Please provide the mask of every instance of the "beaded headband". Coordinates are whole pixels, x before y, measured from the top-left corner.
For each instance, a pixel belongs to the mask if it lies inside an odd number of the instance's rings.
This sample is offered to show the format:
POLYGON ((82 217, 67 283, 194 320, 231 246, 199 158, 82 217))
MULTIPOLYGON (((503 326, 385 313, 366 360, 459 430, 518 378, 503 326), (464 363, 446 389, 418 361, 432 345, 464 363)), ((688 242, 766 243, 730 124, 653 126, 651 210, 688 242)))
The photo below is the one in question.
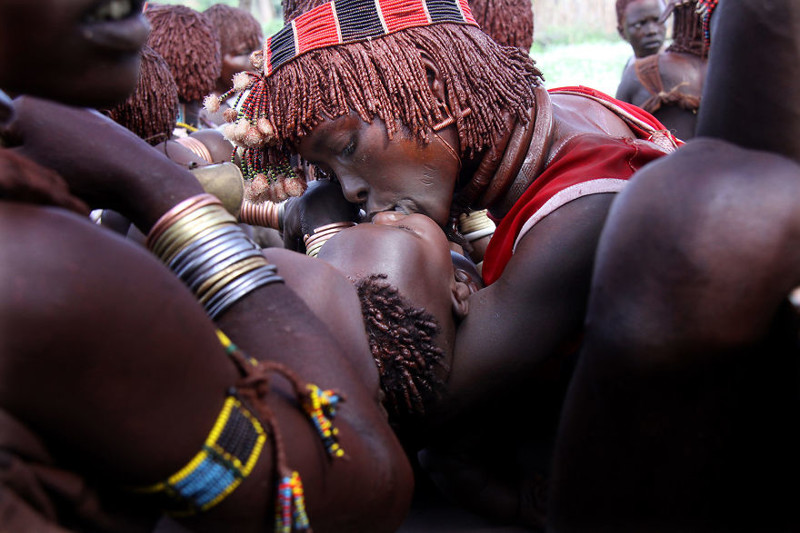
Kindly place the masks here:
POLYGON ((264 49, 264 75, 269 76, 282 65, 309 51, 332 46, 377 38, 405 29, 442 23, 457 23, 478 26, 466 0, 334 0, 317 7, 295 18, 267 40, 264 49))

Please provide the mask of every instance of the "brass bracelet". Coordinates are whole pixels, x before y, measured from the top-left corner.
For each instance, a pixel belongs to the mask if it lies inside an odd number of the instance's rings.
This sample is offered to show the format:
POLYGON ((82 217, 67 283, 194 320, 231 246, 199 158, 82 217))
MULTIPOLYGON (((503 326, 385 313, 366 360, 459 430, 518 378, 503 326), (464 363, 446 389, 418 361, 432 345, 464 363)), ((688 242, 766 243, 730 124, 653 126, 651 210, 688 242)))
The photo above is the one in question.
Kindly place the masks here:
POLYGON ((169 227, 184 213, 196 207, 213 203, 218 203, 219 201, 214 195, 207 193, 203 193, 186 199, 176 205, 159 218, 153 226, 148 234, 146 243, 147 249, 152 249, 152 243, 157 240, 163 231, 169 227))
POLYGON ((199 140, 189 136, 185 137, 181 137, 175 138, 175 141, 188 149, 197 156, 208 163, 213 163, 213 158, 211 153, 207 146, 199 140))
POLYGON ((351 221, 343 221, 325 225, 314 229, 312 233, 304 236, 304 242, 306 249, 306 254, 312 257, 316 257, 324 244, 333 236, 345 229, 356 225, 356 223, 351 221))
POLYGON ((239 219, 242 223, 273 228, 279 231, 283 231, 283 221, 285 209, 285 201, 278 203, 267 201, 256 203, 246 199, 242 203, 241 209, 239 215, 239 219))
POLYGON ((242 298, 264 285, 284 281, 277 274, 276 267, 268 263, 257 245, 249 239, 232 215, 227 212, 218 199, 210 195, 198 195, 177 205, 157 221, 147 239, 148 247, 191 289, 213 320, 242 298))

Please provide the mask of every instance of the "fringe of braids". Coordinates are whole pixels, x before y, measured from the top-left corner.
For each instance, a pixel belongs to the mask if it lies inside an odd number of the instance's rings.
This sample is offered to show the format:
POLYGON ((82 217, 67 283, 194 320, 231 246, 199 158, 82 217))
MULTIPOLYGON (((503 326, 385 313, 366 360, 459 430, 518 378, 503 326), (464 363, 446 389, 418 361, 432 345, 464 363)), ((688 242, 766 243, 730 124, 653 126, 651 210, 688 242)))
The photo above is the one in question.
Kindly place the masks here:
POLYGON ((440 329, 434 317, 423 309, 410 306, 386 280, 386 275, 372 275, 357 281, 356 286, 361 304, 370 347, 378 369, 382 389, 385 395, 384 406, 389 414, 389 421, 394 424, 424 414, 427 405, 441 394, 444 384, 440 374, 447 369, 442 351, 433 340, 440 329))
POLYGON ((696 11, 696 2, 692 1, 682 4, 676 5, 673 14, 673 41, 666 51, 671 52, 684 53, 694 55, 703 58, 707 56, 708 49, 705 42, 703 27, 703 17, 696 11))
POLYGON ((224 4, 214 4, 203 12, 216 29, 219 38, 221 54, 237 54, 236 47, 244 42, 250 51, 262 48, 263 35, 261 26, 252 14, 245 10, 224 4))
POLYGON ((178 88, 179 99, 185 102, 198 101, 213 90, 221 72, 222 63, 219 40, 215 28, 203 14, 182 5, 167 5, 157 4, 148 6, 145 13, 152 27, 147 43, 163 57, 169 65, 178 88))
MULTIPOLYGON (((526 124, 529 110, 535 106, 534 88, 541 84, 542 77, 533 60, 518 48, 501 46, 476 27, 457 24, 439 24, 400 31, 380 38, 310 51, 281 66, 269 77, 254 77, 241 95, 240 112, 226 117, 230 123, 225 136, 245 150, 245 176, 269 176, 268 167, 288 160, 296 144, 326 117, 334 119, 354 111, 363 121, 370 122, 377 116, 386 123, 389 139, 406 132, 423 144, 430 142, 431 126, 450 116, 455 117, 462 157, 470 158, 491 146, 506 132, 508 115, 526 124), (420 54, 429 58, 440 70, 446 89, 448 110, 441 109, 430 89, 420 54)), ((280 182, 285 172, 275 171, 271 184, 280 182)), ((263 59, 256 54, 253 62, 258 66, 263 59)))
POLYGON ((178 113, 178 90, 168 64, 162 57, 149 46, 144 46, 140 53, 142 59, 139 78, 135 89, 128 99, 107 112, 111 119, 125 127, 152 145, 168 140, 174 130, 178 113))
POLYGON ((515 46, 527 53, 533 43, 534 25, 534 16, 532 0, 471 0, 469 3, 472 14, 482 29, 497 42, 505 46, 515 46))

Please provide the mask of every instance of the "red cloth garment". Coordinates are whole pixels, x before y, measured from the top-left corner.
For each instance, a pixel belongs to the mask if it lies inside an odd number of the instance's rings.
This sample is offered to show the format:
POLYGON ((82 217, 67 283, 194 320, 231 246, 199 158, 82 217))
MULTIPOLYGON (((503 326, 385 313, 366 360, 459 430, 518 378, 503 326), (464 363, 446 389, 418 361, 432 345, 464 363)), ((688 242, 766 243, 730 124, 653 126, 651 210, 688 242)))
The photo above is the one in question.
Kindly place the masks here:
POLYGON ((671 136, 665 137, 666 127, 649 114, 637 107, 614 99, 598 91, 582 87, 571 87, 562 89, 552 89, 550 93, 582 94, 602 103, 612 110, 618 109, 617 114, 624 119, 640 139, 613 138, 602 134, 581 134, 567 141, 552 158, 544 170, 527 189, 505 217, 501 220, 485 252, 482 272, 485 283, 490 285, 500 277, 514 252, 517 242, 538 222, 551 212, 571 201, 587 195, 619 192, 634 173, 648 163, 668 153, 669 148, 663 141, 670 141, 673 149, 681 143, 671 136), (648 141, 655 135, 663 136, 657 144, 648 141))

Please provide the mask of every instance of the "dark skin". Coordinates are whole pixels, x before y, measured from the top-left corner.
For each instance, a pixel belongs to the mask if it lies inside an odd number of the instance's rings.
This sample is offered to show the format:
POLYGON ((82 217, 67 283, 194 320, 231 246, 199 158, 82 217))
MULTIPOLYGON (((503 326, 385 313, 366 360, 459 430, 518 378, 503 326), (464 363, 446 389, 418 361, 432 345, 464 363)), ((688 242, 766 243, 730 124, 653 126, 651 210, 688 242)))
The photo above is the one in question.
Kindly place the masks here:
MULTIPOLYGON (((659 70, 666 93, 675 88, 682 94, 692 97, 700 97, 706 74, 707 59, 690 54, 674 52, 662 52, 659 57, 659 70)), ((697 111, 679 108, 679 106, 662 104, 661 108, 655 111, 653 115, 669 128, 677 137, 683 140, 688 140, 694 137, 697 123, 697 111)), ((624 72, 615 98, 640 106, 653 95, 642 85, 636 75, 634 65, 629 65, 624 72)))
MULTIPOLYGON (((44 438, 57 461, 105 487, 155 483, 180 469, 197 453, 220 409, 228 388, 236 383, 239 374, 219 345, 213 329, 219 327, 251 356, 284 363, 310 382, 340 390, 348 399, 336 420, 342 444, 352 460, 330 462, 311 426, 291 399, 286 381, 277 377, 267 398, 286 445, 288 460, 303 476, 308 511, 316 531, 394 531, 407 510, 412 481, 408 464, 378 405, 376 382, 352 366, 371 359, 363 341, 363 328, 354 316, 340 317, 331 311, 340 300, 335 284, 329 283, 331 301, 306 302, 285 284, 273 284, 254 291, 212 323, 178 279, 145 250, 62 209, 2 201, 0 205, 0 244, 10 253, 2 255, 3 286, 0 405, 44 438), (346 341, 345 332, 358 327, 361 342, 346 341), (330 314, 330 323, 317 319, 311 307, 330 314)), ((92 207, 118 210, 146 233, 156 220, 176 203, 203 191, 194 177, 123 128, 95 113, 28 96, 14 101, 15 121, 2 129, 3 139, 18 153, 60 172, 72 190, 92 207)), ((105 105, 109 93, 123 97, 137 77, 135 60, 98 63, 94 56, 104 49, 82 30, 81 16, 98 6, 79 0, 52 6, 45 2, 5 2, 0 9, 0 21, 15 56, 38 50, 62 51, 76 67, 70 77, 43 85, 23 67, 4 56, 0 66, 0 85, 21 93, 42 94, 68 103, 105 105), (40 34, 18 16, 29 8, 54 15, 54 25, 75 40, 58 42, 60 35, 40 34)), ((274 475, 270 443, 250 477, 215 509, 183 523, 193 531, 269 531, 272 526, 274 475)), ((143 27, 140 5, 133 5, 131 17, 104 24, 102 29, 135 38, 143 27)), ((158 510, 122 501, 129 522, 153 526, 158 510)))
MULTIPOLYGON (((506 480, 510 472, 522 479, 546 471, 564 386, 562 375, 570 370, 566 356, 580 338, 598 237, 614 195, 596 194, 572 201, 546 217, 523 238, 500 280, 470 297, 470 314, 458 327, 452 369, 447 382, 447 395, 438 402, 436 411, 430 418, 430 441, 442 455, 456 454, 489 475, 467 479, 452 476, 453 472, 430 463, 429 468, 443 473, 448 480, 440 486, 471 509, 505 522, 522 522, 530 526, 542 525, 541 509, 529 509, 528 487, 518 479, 506 480), (534 381, 544 399, 522 413, 511 408, 501 412, 484 401, 504 394, 501 405, 519 404, 519 394, 534 381), (499 498, 483 498, 487 478, 503 486, 499 498), (486 421, 478 443, 473 425, 476 418, 486 421), (542 422, 519 428, 519 415, 542 422), (509 453, 507 442, 518 443, 519 453, 509 453), (485 465, 486 458, 496 458, 499 464, 485 465), (495 439, 495 429, 505 437, 495 439)), ((389 142, 382 120, 365 123, 352 114, 322 121, 297 147, 302 157, 336 176, 346 199, 362 208, 370 216, 383 211, 422 212, 443 226, 447 223, 454 185, 474 173, 480 159, 463 160, 460 168, 443 144, 457 145, 455 125, 444 129, 425 147, 401 134, 389 142)), ((572 95, 552 96, 553 127, 531 142, 527 155, 532 166, 547 159, 575 134, 596 133, 631 139, 635 135, 621 119, 600 105, 572 95)), ((500 194, 488 207, 493 215, 503 217, 518 198, 525 186, 500 194)), ((435 64, 424 59, 433 94, 444 99, 444 85, 435 64)))
MULTIPOLYGON (((687 97, 700 99, 706 76, 707 58, 692 54, 670 51, 659 52, 658 67, 662 85, 665 93, 675 91, 687 97)), ((685 141, 694 137, 697 123, 697 111, 684 109, 674 104, 662 103, 660 108, 654 111, 653 115, 669 128, 677 137, 685 141)), ((626 66, 614 97, 641 107, 652 95, 637 77, 635 61, 626 66)))
POLYGON ((659 20, 663 5, 662 0, 635 0, 626 6, 623 18, 617 28, 619 35, 631 45, 635 59, 658 53, 664 42, 666 34, 666 25, 659 20))
POLYGON ((616 531, 793 531, 799 527, 794 509, 798 491, 792 482, 800 471, 796 451, 800 436, 792 421, 798 414, 797 350, 798 314, 787 297, 800 282, 800 257, 797 252, 800 223, 794 199, 800 191, 800 160, 795 142, 786 141, 800 128, 800 104, 784 96, 798 90, 798 6, 793 1, 722 1, 713 16, 709 74, 696 138, 680 150, 642 170, 612 209, 599 246, 587 320, 587 336, 561 424, 552 493, 552 531, 597 531, 600 526, 616 531), (765 84, 734 84, 755 70, 765 75, 765 84), (745 33, 758 41, 759 47, 747 46, 740 38, 745 33))

